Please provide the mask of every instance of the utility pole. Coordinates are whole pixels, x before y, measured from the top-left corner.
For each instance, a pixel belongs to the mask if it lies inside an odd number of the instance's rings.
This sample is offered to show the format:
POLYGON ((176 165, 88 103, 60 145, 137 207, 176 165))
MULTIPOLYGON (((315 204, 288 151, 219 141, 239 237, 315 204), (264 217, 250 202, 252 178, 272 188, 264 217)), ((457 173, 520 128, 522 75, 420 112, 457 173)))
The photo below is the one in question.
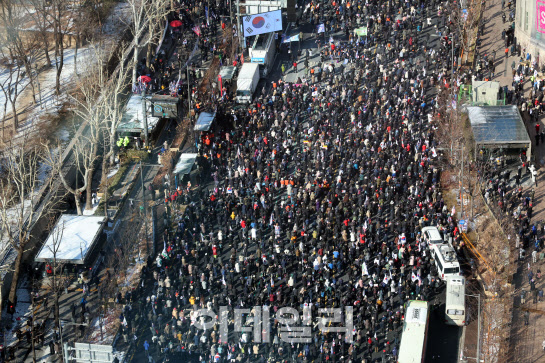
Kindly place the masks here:
POLYGON ((188 64, 186 68, 187 70, 187 76, 188 94, 188 108, 189 116, 190 120, 192 120, 191 111, 191 99, 190 80, 190 73, 189 66, 188 64))
POLYGON ((240 23, 240 4, 239 0, 237 0, 236 5, 236 15, 235 13, 237 20, 237 31, 239 39, 239 50, 242 50, 242 33, 240 23))
POLYGON ((144 88, 142 92, 142 97, 141 102, 142 102, 143 122, 144 124, 145 146, 147 150, 149 147, 148 127, 147 116, 146 91, 144 86, 144 88))
POLYGON ((461 218, 463 219, 464 204, 463 201, 463 186, 464 166, 464 145, 462 144, 461 163, 461 172, 460 187, 460 191, 461 211, 461 218))

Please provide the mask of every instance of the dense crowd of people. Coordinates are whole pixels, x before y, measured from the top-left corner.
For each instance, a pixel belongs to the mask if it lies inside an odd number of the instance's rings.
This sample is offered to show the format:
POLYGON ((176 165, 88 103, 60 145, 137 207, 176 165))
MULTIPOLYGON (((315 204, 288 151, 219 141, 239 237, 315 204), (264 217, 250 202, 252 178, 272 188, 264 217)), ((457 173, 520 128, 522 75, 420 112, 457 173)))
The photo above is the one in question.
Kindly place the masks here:
MULTIPOLYGON (((178 228, 165 231, 163 252, 144 271, 143 289, 148 294, 142 302, 130 295, 117 298, 129 302, 124 313, 125 338, 129 340, 138 324, 145 320, 150 334, 141 347, 152 360, 173 360, 182 355, 187 360, 220 361, 332 361, 396 359, 407 301, 414 299, 430 300, 442 286, 421 231, 424 226, 437 226, 446 241, 459 238, 456 223, 440 192, 436 132, 437 89, 452 87, 450 51, 454 28, 450 22, 447 3, 438 1, 374 1, 346 3, 310 3, 297 23, 325 24, 327 37, 317 34, 320 63, 294 84, 276 80, 262 90, 252 103, 231 113, 233 128, 220 125, 202 137, 198 160, 201 181, 196 189, 181 187, 166 201, 178 228), (324 326, 321 308, 340 308, 338 319, 324 326), (290 333, 305 325, 305 339, 292 343, 283 338, 287 328, 290 333), (202 329, 207 320, 196 311, 208 308, 217 315, 217 323, 202 329), (262 331, 254 334, 235 324, 237 309, 245 309, 241 325, 262 331), (370 29, 367 37, 354 37, 351 32, 364 24, 370 29), (298 311, 290 320, 279 315, 286 306, 298 311), (271 318, 257 325, 255 316, 267 310, 271 318)), ((225 113, 229 105, 223 104, 217 114, 225 113)))

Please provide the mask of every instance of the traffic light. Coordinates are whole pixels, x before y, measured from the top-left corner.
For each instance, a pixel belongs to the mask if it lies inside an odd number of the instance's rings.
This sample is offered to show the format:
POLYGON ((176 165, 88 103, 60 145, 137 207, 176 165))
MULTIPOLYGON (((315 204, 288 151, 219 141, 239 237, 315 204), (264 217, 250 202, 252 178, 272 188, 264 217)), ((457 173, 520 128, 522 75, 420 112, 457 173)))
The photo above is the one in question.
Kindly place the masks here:
POLYGON ((7 306, 7 311, 8 313, 13 315, 15 313, 15 309, 16 303, 9 300, 8 299, 7 306))
POLYGON ((7 300, 7 313, 9 314, 13 314, 12 312, 13 306, 12 302, 9 300, 7 300))

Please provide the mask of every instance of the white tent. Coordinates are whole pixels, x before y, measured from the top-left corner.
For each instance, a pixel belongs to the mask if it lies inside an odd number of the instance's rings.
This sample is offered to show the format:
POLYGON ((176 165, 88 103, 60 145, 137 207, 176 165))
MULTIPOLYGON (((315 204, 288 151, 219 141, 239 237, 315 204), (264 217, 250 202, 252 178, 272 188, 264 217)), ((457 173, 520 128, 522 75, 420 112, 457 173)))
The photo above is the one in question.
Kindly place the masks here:
POLYGON ((56 261, 64 263, 83 264, 103 228, 106 216, 83 216, 63 214, 59 219, 35 259, 36 262, 48 262, 52 261, 56 251, 56 261))

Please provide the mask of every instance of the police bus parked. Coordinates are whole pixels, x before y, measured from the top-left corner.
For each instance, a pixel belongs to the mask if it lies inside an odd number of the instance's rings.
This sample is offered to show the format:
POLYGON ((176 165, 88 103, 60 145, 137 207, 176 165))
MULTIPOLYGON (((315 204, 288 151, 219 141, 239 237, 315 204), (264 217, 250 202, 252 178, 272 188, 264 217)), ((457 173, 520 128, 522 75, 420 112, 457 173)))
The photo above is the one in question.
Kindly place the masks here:
POLYGON ((463 326, 466 322, 465 295, 465 278, 462 276, 450 276, 447 278, 446 297, 445 323, 451 325, 463 326))
POLYGON ((456 275, 460 275, 460 265, 457 259, 456 253, 454 249, 451 245, 445 244, 440 245, 431 245, 431 255, 435 262, 437 270, 439 276, 443 281, 447 279, 448 276, 456 275))
POLYGON ((398 363, 417 363, 424 362, 425 356, 429 318, 429 307, 427 301, 414 300, 410 300, 407 306, 401 339, 398 363))

